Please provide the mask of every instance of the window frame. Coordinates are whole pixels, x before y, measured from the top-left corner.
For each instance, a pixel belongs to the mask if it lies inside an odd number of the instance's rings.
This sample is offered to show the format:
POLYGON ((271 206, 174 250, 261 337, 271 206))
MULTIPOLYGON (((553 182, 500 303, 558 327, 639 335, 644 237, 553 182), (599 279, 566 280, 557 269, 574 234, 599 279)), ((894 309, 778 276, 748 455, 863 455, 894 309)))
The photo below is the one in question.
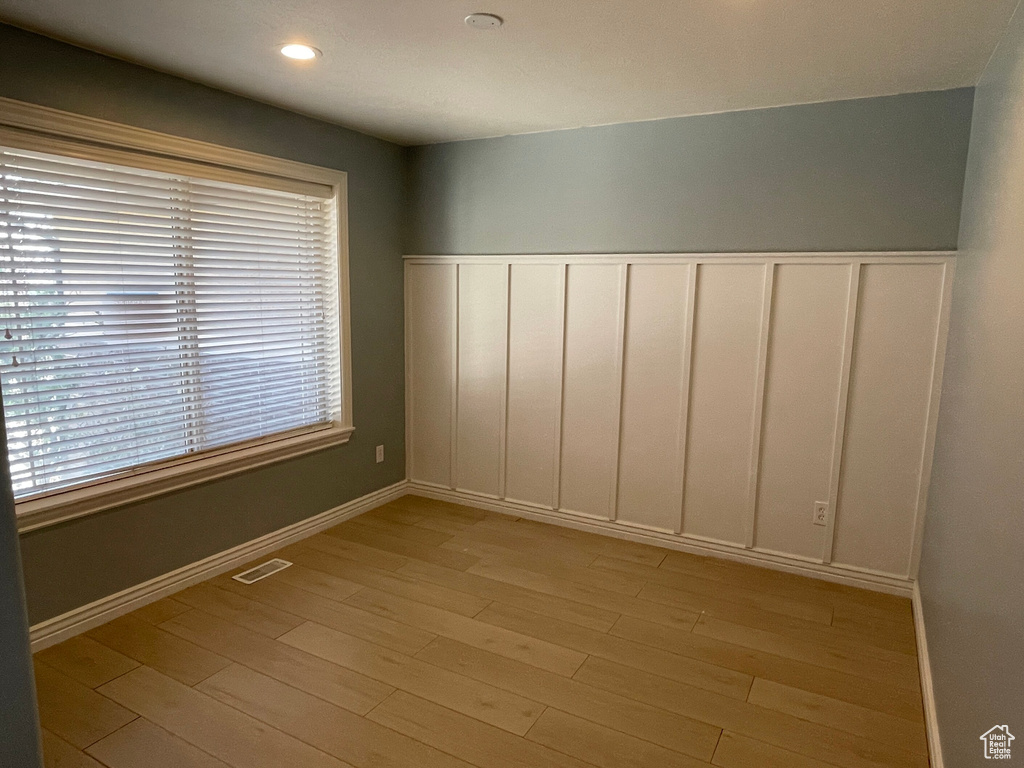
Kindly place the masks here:
POLYGON ((353 432, 348 229, 347 172, 311 165, 143 129, 0 97, 0 145, 157 170, 188 173, 215 180, 257 185, 291 192, 312 186, 330 188, 334 202, 337 228, 338 312, 341 388, 340 412, 329 426, 312 426, 127 469, 112 475, 28 498, 15 503, 18 532, 25 532, 216 480, 348 442, 353 432))

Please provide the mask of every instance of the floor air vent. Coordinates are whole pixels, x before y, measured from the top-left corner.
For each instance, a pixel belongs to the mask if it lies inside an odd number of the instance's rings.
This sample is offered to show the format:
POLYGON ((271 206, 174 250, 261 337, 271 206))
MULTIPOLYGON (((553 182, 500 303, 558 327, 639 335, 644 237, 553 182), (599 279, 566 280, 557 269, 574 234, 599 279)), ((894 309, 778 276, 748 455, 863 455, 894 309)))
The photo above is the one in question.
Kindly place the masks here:
POLYGON ((274 559, 262 564, 254 567, 232 577, 232 578, 245 584, 251 584, 292 565, 292 563, 281 559, 274 559))

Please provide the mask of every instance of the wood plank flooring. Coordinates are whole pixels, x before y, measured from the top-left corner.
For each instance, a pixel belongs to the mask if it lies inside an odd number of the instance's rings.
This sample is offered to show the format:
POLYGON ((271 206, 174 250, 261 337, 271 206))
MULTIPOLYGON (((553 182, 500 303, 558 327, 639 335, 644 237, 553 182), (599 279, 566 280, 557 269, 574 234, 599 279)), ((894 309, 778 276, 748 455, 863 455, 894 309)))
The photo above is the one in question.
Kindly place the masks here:
POLYGON ((690 555, 416 497, 410 495, 275 553, 295 565, 250 586, 219 576, 36 654, 37 683, 47 766, 127 768, 633 768, 928 768, 910 601, 726 561, 690 555))

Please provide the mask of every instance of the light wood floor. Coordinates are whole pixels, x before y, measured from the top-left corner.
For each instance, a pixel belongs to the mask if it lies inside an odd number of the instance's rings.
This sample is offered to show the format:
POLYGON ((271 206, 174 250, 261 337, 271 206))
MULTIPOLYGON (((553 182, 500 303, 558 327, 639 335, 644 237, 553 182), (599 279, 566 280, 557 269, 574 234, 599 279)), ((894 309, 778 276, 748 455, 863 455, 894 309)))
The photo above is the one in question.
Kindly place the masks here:
POLYGON ((37 654, 37 678, 47 766, 323 768, 640 768, 794 768, 928 765, 910 602, 902 599, 724 561, 694 556, 414 497, 406 497, 276 553, 295 565, 250 586, 219 576, 37 654))

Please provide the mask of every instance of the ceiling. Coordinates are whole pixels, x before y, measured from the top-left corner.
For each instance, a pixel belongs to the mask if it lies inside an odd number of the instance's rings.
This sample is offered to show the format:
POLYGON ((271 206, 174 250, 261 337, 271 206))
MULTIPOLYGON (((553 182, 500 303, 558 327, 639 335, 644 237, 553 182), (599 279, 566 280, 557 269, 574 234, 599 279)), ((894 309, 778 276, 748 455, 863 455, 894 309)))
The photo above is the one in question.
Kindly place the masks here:
POLYGON ((19 0, 0 0, 0 19, 112 55, 405 144, 418 144, 744 109, 975 85, 1018 0, 589 0, 19 0), (275 51, 283 42, 304 41, 323 50, 323 57, 308 64, 286 60, 275 51), (462 17, 478 10, 500 14, 507 22, 497 31, 467 28, 462 17))

